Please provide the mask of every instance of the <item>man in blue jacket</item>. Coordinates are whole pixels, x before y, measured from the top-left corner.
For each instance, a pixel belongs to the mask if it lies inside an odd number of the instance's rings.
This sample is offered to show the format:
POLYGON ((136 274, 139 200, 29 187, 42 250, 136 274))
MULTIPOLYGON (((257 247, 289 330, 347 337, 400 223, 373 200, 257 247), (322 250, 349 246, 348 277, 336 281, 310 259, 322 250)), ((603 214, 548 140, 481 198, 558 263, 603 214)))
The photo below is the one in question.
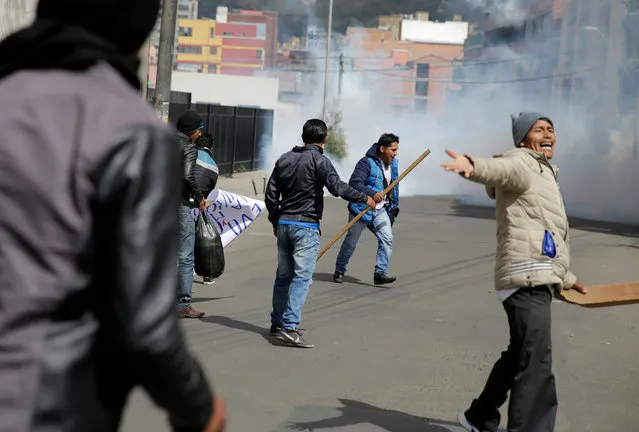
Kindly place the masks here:
MULTIPOLYGON (((349 184, 354 188, 374 198, 377 203, 375 210, 369 208, 366 214, 350 228, 338 254, 333 280, 337 283, 343 283, 343 279, 348 263, 354 252, 363 230, 367 227, 378 239, 377 259, 374 274, 374 284, 386 284, 394 282, 396 278, 387 276, 392 250, 392 225, 399 212, 399 187, 395 186, 382 200, 381 192, 398 177, 398 162, 396 158, 399 144, 399 137, 389 132, 381 136, 377 143, 370 148, 365 156, 358 162, 350 179, 349 184)), ((365 209, 365 205, 353 202, 348 205, 349 215, 349 221, 365 209)))

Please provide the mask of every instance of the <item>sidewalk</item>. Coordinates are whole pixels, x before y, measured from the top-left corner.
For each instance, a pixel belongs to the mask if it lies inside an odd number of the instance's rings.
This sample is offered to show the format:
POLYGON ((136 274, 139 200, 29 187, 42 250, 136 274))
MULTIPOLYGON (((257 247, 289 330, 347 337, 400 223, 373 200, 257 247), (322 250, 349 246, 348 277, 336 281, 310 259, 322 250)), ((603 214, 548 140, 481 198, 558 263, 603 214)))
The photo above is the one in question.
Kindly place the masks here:
POLYGON ((264 201, 264 192, 266 183, 271 173, 264 171, 249 171, 251 172, 235 173, 232 178, 220 175, 216 188, 241 195, 242 195, 264 201))

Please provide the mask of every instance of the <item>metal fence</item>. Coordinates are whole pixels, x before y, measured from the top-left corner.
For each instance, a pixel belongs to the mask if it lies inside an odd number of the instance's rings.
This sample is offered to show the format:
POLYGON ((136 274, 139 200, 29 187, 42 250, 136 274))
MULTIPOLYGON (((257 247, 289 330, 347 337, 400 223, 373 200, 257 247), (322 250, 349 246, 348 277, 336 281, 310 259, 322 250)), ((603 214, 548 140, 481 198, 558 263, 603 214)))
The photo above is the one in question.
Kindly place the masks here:
MULTIPOLYGON (((169 122, 174 125, 182 114, 188 109, 192 109, 199 113, 204 118, 205 130, 213 135, 215 143, 213 148, 214 158, 219 167, 221 175, 228 175, 242 171, 250 171, 259 169, 263 162, 263 150, 272 140, 274 114, 273 110, 245 107, 234 107, 199 103, 191 104, 191 94, 171 91, 170 95, 169 116, 169 122)), ((154 89, 149 89, 147 96, 149 101, 153 100, 154 89)))
POLYGON ((188 109, 192 109, 204 117, 205 130, 213 135, 215 144, 213 150, 215 160, 219 167, 221 176, 243 171, 251 171, 259 169, 263 161, 263 149, 269 144, 272 137, 274 114, 273 110, 268 110, 256 108, 236 107, 196 103, 191 105, 190 101, 186 103, 177 103, 171 102, 169 112, 169 121, 174 125, 180 116, 188 109))

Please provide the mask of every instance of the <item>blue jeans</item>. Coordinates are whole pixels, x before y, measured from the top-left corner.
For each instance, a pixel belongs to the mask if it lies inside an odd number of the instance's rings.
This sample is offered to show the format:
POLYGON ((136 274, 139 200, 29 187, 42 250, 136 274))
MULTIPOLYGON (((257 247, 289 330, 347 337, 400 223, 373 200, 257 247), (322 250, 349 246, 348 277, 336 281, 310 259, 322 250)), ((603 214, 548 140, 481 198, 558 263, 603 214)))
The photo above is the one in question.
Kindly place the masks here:
POLYGON ((302 311, 312 279, 320 244, 320 235, 318 230, 311 228, 293 225, 278 225, 277 232, 278 262, 276 277, 273 288, 273 311, 271 315, 271 321, 273 325, 280 325, 286 329, 296 329, 301 320, 302 311))
POLYGON ((191 208, 181 205, 179 211, 179 239, 178 262, 178 281, 177 308, 185 308, 191 305, 194 266, 195 226, 191 208))
MULTIPOLYGON (((390 219, 385 207, 374 212, 370 225, 368 226, 360 220, 355 223, 349 230, 342 244, 337 258, 335 272, 346 273, 347 265, 355 250, 363 230, 367 227, 377 238, 378 242, 377 255, 375 269, 375 274, 386 274, 389 265, 392 252, 392 248, 393 236, 390 219)), ((353 215, 349 213, 349 222, 353 219, 353 215)))

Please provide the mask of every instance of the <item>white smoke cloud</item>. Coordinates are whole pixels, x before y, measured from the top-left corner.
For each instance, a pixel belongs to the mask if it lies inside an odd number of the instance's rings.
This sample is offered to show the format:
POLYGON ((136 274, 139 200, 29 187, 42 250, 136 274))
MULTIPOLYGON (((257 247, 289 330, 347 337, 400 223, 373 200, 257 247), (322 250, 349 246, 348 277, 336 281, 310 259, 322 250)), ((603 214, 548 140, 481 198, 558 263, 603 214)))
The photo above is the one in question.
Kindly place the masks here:
MULTIPOLYGON (((552 84, 556 93, 562 91, 553 77, 552 54, 542 52, 519 54, 502 47, 494 48, 493 56, 500 66, 487 77, 466 76, 464 86, 471 91, 462 100, 454 101, 448 97, 446 102, 453 109, 441 116, 413 112, 399 114, 390 107, 389 98, 380 82, 394 72, 344 72, 342 94, 338 102, 342 112, 348 145, 348 158, 335 165, 344 180, 348 180, 355 164, 382 133, 393 132, 400 136, 400 170, 404 169, 428 147, 433 153, 401 183, 401 195, 457 195, 468 203, 487 205, 494 203, 485 196, 483 188, 444 171, 439 165, 448 158, 443 151, 448 148, 477 156, 490 157, 513 147, 511 132, 510 114, 525 111, 540 111, 553 119, 558 136, 554 163, 560 166, 559 181, 569 214, 573 216, 620 222, 636 222, 639 209, 639 180, 637 156, 633 156, 633 138, 634 118, 614 130, 600 130, 597 136, 592 135, 590 126, 598 123, 600 99, 590 103, 562 103, 555 105, 539 90, 552 84), (519 80, 513 69, 518 63, 534 72, 535 80, 519 80)), ((300 143, 301 128, 306 119, 320 117, 322 103, 323 73, 313 73, 315 82, 299 107, 283 103, 275 128, 275 138, 266 165, 269 169, 280 154, 300 143)), ((329 67, 329 100, 337 101, 338 62, 334 58, 329 67)), ((501 4, 503 16, 512 19, 519 14, 515 0, 503 0, 501 4)), ((362 53, 344 51, 345 56, 367 56, 362 53)), ((584 74, 602 72, 597 68, 586 69, 584 74)), ((480 4, 482 0, 468 0, 480 4)), ((437 67, 446 67, 439 61, 437 67)))

